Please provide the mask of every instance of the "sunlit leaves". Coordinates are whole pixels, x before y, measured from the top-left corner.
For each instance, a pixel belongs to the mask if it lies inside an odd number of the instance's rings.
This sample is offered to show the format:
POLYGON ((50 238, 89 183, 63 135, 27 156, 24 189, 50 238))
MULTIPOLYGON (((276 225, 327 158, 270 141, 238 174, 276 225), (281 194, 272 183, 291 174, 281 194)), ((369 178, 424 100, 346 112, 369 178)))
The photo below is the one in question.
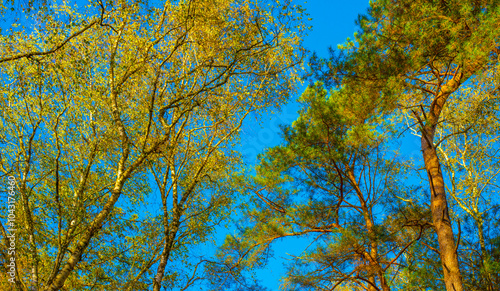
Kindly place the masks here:
POLYGON ((31 267, 22 266, 21 281, 29 279, 33 288, 60 289, 83 289, 96 287, 110 289, 148 289, 158 268, 160 284, 178 287, 192 285, 189 276, 200 272, 191 247, 208 241, 210 233, 231 214, 234 193, 229 187, 232 174, 240 165, 239 155, 233 149, 243 121, 250 112, 258 114, 270 107, 279 107, 292 93, 297 80, 296 69, 302 58, 300 44, 303 31, 291 31, 286 26, 300 23, 300 14, 274 15, 261 9, 261 2, 208 0, 203 1, 152 3, 122 1, 102 3, 76 8, 66 5, 56 5, 41 13, 40 23, 31 28, 22 26, 3 35, 2 70, 2 139, 8 146, 2 156, 3 172, 14 172, 24 179, 20 189, 23 201, 22 224, 26 227, 20 237, 29 237, 29 251, 20 252, 20 261, 30 261, 31 267), (171 270, 161 272, 158 261, 173 263, 171 270))

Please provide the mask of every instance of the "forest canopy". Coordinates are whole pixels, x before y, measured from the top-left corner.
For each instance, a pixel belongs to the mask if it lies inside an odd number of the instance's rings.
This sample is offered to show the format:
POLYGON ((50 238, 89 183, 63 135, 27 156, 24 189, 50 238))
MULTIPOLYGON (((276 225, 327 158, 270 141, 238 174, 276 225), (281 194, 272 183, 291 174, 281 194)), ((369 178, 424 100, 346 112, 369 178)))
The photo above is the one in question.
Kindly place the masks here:
POLYGON ((373 0, 368 11, 357 18, 358 32, 323 59, 302 44, 308 30, 307 11, 289 0, 225 0, 49 2, 42 0, 25 2, 7 1, 0 6, 2 17, 0 51, 1 152, 2 202, 0 209, 0 290, 266 290, 262 276, 277 251, 291 254, 279 261, 287 269, 280 281, 281 290, 495 290, 500 286, 499 111, 500 3, 489 1, 373 0), (250 119, 260 121, 290 102, 301 105, 295 122, 281 125, 281 142, 263 149, 255 164, 247 163, 240 149, 244 126, 250 119), (420 140, 418 155, 405 156, 405 144, 413 136, 420 140), (308 246, 297 252, 289 241, 302 240, 308 246), (280 241, 290 249, 277 250, 280 241))

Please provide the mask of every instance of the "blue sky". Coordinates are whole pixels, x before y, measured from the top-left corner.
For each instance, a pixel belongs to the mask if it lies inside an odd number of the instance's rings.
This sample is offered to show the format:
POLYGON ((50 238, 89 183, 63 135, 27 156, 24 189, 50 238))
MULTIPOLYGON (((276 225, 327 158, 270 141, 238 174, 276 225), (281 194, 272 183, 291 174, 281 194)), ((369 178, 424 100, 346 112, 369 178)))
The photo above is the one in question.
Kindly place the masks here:
MULTIPOLYGON (((336 48, 337 45, 343 43, 347 37, 352 37, 357 28, 355 24, 355 21, 360 13, 364 14, 369 6, 369 0, 363 0, 341 1, 311 0, 307 1, 301 0, 294 1, 294 3, 303 7, 312 19, 308 24, 313 27, 304 40, 304 44, 305 48, 312 52, 316 52, 321 57, 328 57, 328 47, 336 48)), ((244 126, 242 138, 243 146, 243 153, 246 157, 248 163, 254 163, 257 154, 261 152, 265 148, 274 146, 280 143, 279 130, 279 124, 289 124, 295 120, 298 116, 298 105, 295 101, 304 90, 307 84, 303 84, 297 91, 297 95, 293 97, 287 105, 282 108, 281 112, 271 115, 264 116, 261 121, 262 126, 255 126, 254 120, 247 120, 246 126, 244 126)))
MULTIPOLYGON (((328 47, 336 48, 337 45, 343 43, 348 37, 352 37, 357 28, 355 24, 358 14, 364 14, 369 6, 369 0, 341 1, 308 0, 310 1, 296 0, 295 3, 303 6, 310 15, 312 28, 304 42, 304 46, 312 52, 316 52, 321 57, 328 57, 328 47)), ((262 122, 263 126, 258 127, 249 123, 245 126, 242 138, 244 155, 249 166, 255 164, 257 154, 262 152, 265 148, 277 145, 281 142, 279 124, 291 124, 298 116, 299 105, 292 100, 278 114, 265 116, 262 122)), ((272 290, 279 290, 280 280, 285 274, 288 261, 291 255, 299 256, 308 247, 310 242, 306 239, 297 239, 287 238, 273 244, 274 257, 270 259, 266 268, 255 273, 263 285, 272 290)), ((420 146, 420 138, 413 135, 407 130, 391 148, 398 151, 401 158, 414 160, 417 166, 422 164, 420 146)), ((423 194, 427 193, 428 183, 424 173, 420 178, 416 171, 404 181, 408 185, 422 185, 424 190, 423 194)), ((304 91, 306 83, 298 91, 294 100, 304 91)), ((449 195, 447 203, 454 204, 453 199, 449 195)), ((457 208, 458 215, 463 212, 457 208)), ((454 227, 457 234, 457 226, 455 222, 454 227)), ((497 199, 493 204, 499 203, 497 199)))
MULTIPOLYGON (((351 37, 356 30, 355 21, 359 13, 364 13, 368 6, 369 0, 342 1, 308 0, 310 1, 298 0, 294 4, 302 5, 312 20, 308 23, 312 27, 304 41, 304 46, 312 52, 316 52, 321 57, 327 57, 328 47, 343 43, 347 37, 351 37)), ((264 116, 260 126, 256 126, 255 120, 248 120, 242 136, 242 149, 249 167, 254 166, 257 154, 262 152, 265 148, 275 146, 281 142, 279 124, 289 124, 298 117, 298 104, 294 102, 305 88, 305 84, 297 90, 297 95, 292 97, 289 104, 283 107, 280 113, 264 116)), ((309 242, 303 239, 288 239, 281 242, 276 243, 274 247, 275 253, 275 259, 271 259, 267 268, 257 272, 258 277, 266 287, 272 290, 278 290, 280 279, 284 274, 287 254, 299 255, 307 246, 309 242)), ((9 18, 0 22, 0 27, 4 29, 10 26, 9 18)), ((31 18, 27 21, 22 19, 27 25, 34 24, 35 19, 31 18)), ((200 251, 204 252, 210 249, 205 246, 200 246, 200 251)), ((222 240, 227 233, 217 233, 222 240)), ((48 3, 62 3, 58 0, 55 0, 48 3)), ((120 201, 126 204, 127 201, 120 201)))
MULTIPOLYGON (((312 27, 304 41, 304 46, 312 52, 316 52, 321 57, 328 57, 328 47, 335 47, 345 41, 347 37, 352 37, 357 28, 355 24, 358 14, 365 13, 369 5, 369 0, 334 1, 318 0, 294 0, 295 4, 302 5, 312 19, 309 23, 312 27)), ((275 146, 281 142, 279 125, 284 124, 289 124, 297 118, 299 106, 294 100, 298 98, 305 88, 305 84, 299 88, 297 93, 280 112, 264 116, 260 125, 256 125, 254 120, 247 120, 243 130, 241 149, 244 155, 247 164, 250 168, 255 164, 257 154, 261 153, 265 148, 275 146)), ((288 254, 299 255, 308 247, 309 241, 302 239, 293 239, 289 238, 274 244, 274 258, 270 260, 266 268, 257 272, 258 279, 271 290, 278 290, 280 283, 280 278, 284 277, 288 254)), ((404 138, 401 146, 406 156, 410 155, 417 158, 421 158, 418 137, 404 138)), ((201 251, 207 251, 207 246, 200 246, 201 251)), ((216 233, 223 239, 226 233, 216 233)), ((4 27, 6 23, 0 23, 0 27, 4 27)))
MULTIPOLYGON (((304 46, 312 52, 316 52, 321 57, 328 57, 328 47, 335 47, 344 42, 348 37, 352 37, 357 28, 355 24, 358 14, 364 14, 369 6, 369 0, 338 1, 314 0, 305 1, 299 0, 293 2, 302 6, 312 19, 309 23, 312 27, 304 41, 304 46)), ((277 145, 281 142, 279 124, 291 124, 298 116, 299 105, 294 101, 305 90, 306 83, 298 89, 297 94, 287 105, 282 108, 281 112, 263 117, 261 126, 256 126, 251 120, 244 126, 242 137, 242 151, 249 166, 255 164, 257 154, 262 152, 265 148, 277 145)), ((257 271, 256 275, 263 285, 273 291, 279 289, 280 280, 285 274, 288 254, 299 255, 306 249, 310 242, 304 239, 287 238, 273 245, 274 255, 265 269, 257 271)))

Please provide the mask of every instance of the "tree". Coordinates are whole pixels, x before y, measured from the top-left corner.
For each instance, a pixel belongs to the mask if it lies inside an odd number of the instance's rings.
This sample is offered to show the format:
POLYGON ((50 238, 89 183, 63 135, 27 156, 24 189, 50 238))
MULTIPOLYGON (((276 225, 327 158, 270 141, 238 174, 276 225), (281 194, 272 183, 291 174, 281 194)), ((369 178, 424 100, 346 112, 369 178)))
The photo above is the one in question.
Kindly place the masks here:
POLYGON ((423 1, 378 1, 372 3, 368 15, 359 18, 360 33, 356 35, 355 41, 349 41, 328 61, 313 60, 313 73, 329 85, 338 84, 350 88, 361 88, 365 91, 358 98, 366 100, 367 105, 373 113, 399 109, 411 115, 421 134, 421 147, 425 168, 429 182, 431 208, 434 228, 438 238, 442 267, 447 290, 464 290, 448 206, 443 175, 435 141, 436 130, 443 121, 442 112, 451 99, 455 98, 457 90, 472 76, 479 74, 487 65, 497 61, 499 33, 496 28, 500 22, 499 4, 495 1, 423 1))
POLYGON ((270 149, 261 155, 256 177, 252 179, 241 179, 242 192, 250 191, 255 194, 253 201, 244 208, 245 213, 238 236, 228 236, 218 262, 212 264, 220 277, 214 289, 228 289, 233 282, 243 284, 245 268, 254 269, 264 264, 274 242, 289 237, 303 237, 312 243, 301 255, 292 257, 288 273, 282 287, 287 290, 330 290, 346 288, 350 290, 390 290, 391 281, 398 276, 397 266, 405 264, 404 256, 407 250, 429 232, 428 213, 404 205, 407 209, 397 207, 391 210, 389 202, 404 191, 399 189, 396 178, 401 164, 386 160, 381 137, 372 126, 378 121, 344 90, 326 92, 322 84, 317 83, 302 94, 300 100, 304 105, 299 117, 291 126, 283 127, 284 144, 270 149), (383 216, 382 211, 392 215, 383 216))
POLYGON ((260 112, 283 103, 293 90, 296 79, 295 71, 302 58, 300 14, 288 3, 272 5, 263 10, 260 2, 209 0, 154 3, 120 1, 112 3, 92 3, 82 14, 67 6, 60 6, 57 13, 48 13, 37 30, 12 30, 3 44, 7 55, 2 56, 2 131, 1 140, 4 145, 1 161, 2 174, 18 177, 18 220, 17 285, 20 290, 88 289, 92 288, 142 290, 182 282, 189 288, 196 276, 196 267, 187 281, 177 280, 175 272, 166 272, 168 259, 181 258, 189 246, 206 240, 214 225, 226 216, 231 200, 231 192, 220 185, 240 161, 233 149, 241 125, 247 114, 260 112), (150 201, 159 191, 161 203, 156 205, 150 201), (154 175, 157 185, 148 183, 154 175), (150 206, 159 206, 158 211, 151 210, 150 206), (298 25, 297 33, 290 31, 298 25))
POLYGON ((460 90, 460 96, 450 102, 443 112, 443 117, 447 122, 438 128, 439 143, 437 147, 449 182, 447 189, 455 201, 458 215, 463 216, 469 216, 473 222, 473 231, 468 238, 464 237, 461 241, 467 241, 468 249, 478 254, 468 265, 472 264, 479 273, 481 277, 468 280, 470 285, 468 289, 477 288, 487 290, 493 290, 496 285, 494 281, 494 265, 489 248, 487 247, 489 239, 485 236, 485 221, 491 211, 498 206, 494 199, 498 185, 496 179, 500 173, 498 169, 499 161, 499 139, 498 135, 499 127, 497 115, 499 111, 498 94, 498 64, 492 68, 487 69, 484 73, 470 80, 469 84, 460 90), (475 242, 479 242, 479 250, 474 246, 475 242))

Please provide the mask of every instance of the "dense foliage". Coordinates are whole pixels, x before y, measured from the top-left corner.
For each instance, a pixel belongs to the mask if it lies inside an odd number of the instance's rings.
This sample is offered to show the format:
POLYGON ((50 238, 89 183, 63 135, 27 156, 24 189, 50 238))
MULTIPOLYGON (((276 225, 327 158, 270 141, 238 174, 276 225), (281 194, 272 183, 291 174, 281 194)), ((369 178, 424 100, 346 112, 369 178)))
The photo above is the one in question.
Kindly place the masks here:
POLYGON ((500 2, 494 1, 373 0, 367 14, 358 17, 359 32, 324 59, 311 55, 305 79, 310 83, 297 100, 301 106, 297 120, 282 127, 282 143, 261 152, 257 165, 245 165, 237 149, 243 123, 251 116, 258 117, 288 101, 297 88, 299 69, 304 62, 302 9, 289 1, 227 0, 137 1, 77 2, 1 2, 0 11, 5 19, 0 35, 1 175, 6 186, 0 211, 0 290, 265 290, 256 271, 267 267, 278 243, 299 239, 308 246, 299 250, 278 250, 289 254, 282 290, 478 290, 495 291, 500 285, 500 206, 499 195, 500 159, 500 63, 500 2), (409 157, 400 146, 413 135, 420 139, 419 156, 409 157), (209 250, 206 246, 226 235, 225 240, 209 250))
MULTIPOLYGON (((187 288, 203 278, 204 256, 194 256, 196 245, 206 242, 215 227, 228 218, 234 199, 229 177, 240 167, 240 158, 234 148, 243 120, 250 114, 257 115, 286 101, 295 88, 297 66, 302 61, 300 12, 287 4, 244 1, 207 0, 203 1, 167 1, 159 3, 135 1, 93 2, 87 7, 72 7, 67 4, 46 6, 38 11, 39 22, 33 26, 20 20, 2 34, 1 51, 1 105, 2 176, 15 176, 17 231, 15 279, 6 273, 11 258, 2 247, 1 290, 8 290, 10 284, 20 290, 141 290, 169 288, 187 288)), ((9 245, 6 229, 2 226, 3 248, 9 245)))
MULTIPOLYGON (((310 80, 324 82, 311 85, 301 97, 305 108, 296 122, 283 130, 284 144, 266 151, 261 157, 256 176, 244 182, 251 186, 259 200, 245 210, 249 220, 239 236, 229 238, 225 248, 248 250, 220 255, 245 269, 252 269, 257 258, 263 258, 272 241, 289 236, 303 236, 311 240, 311 246, 300 256, 295 256, 283 285, 286 289, 307 290, 333 290, 337 288, 348 290, 495 290, 499 284, 498 269, 498 198, 498 106, 499 82, 498 76, 500 8, 496 1, 382 1, 373 1, 367 14, 358 18, 360 31, 337 50, 332 50, 330 59, 310 58, 310 80), (408 131, 420 137, 422 158, 417 160, 404 160, 395 153, 394 142, 408 131), (487 223, 487 238, 483 229, 487 223)), ((241 275, 235 272, 227 272, 234 281, 241 275)))

